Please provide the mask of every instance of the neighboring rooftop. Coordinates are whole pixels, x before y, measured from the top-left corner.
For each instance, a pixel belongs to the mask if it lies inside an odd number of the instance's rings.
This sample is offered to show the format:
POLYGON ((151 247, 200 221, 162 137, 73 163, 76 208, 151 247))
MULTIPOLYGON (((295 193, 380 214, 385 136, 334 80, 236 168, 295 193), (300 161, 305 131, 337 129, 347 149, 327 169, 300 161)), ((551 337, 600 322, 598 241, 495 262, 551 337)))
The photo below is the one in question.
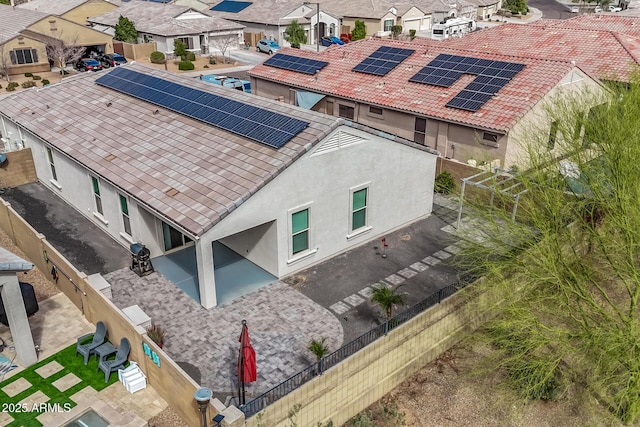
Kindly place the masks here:
POLYGON ((15 37, 25 28, 49 16, 49 14, 41 12, 23 9, 0 4, 0 44, 1 44, 15 37))
MULTIPOLYGON (((288 21, 281 18, 290 14, 297 8, 301 6, 302 2, 271 0, 259 0, 251 2, 252 3, 237 12, 227 12, 219 10, 210 10, 209 13, 215 16, 230 20, 241 22, 247 22, 286 26, 288 21)), ((291 18, 296 19, 301 25, 310 21, 304 17, 291 18)), ((213 8, 225 2, 223 1, 215 3, 213 8)), ((315 5, 308 6, 311 7, 315 9, 315 5)), ((321 5, 324 11, 324 4, 321 5)))
POLYGON ((451 38, 442 42, 442 46, 475 52, 498 54, 514 53, 521 57, 566 61, 573 61, 584 70, 601 79, 626 81, 637 66, 640 59, 640 39, 605 29, 606 24, 603 29, 569 28, 563 25, 505 24, 500 26, 471 33, 462 38, 451 38))
POLYGON ((448 48, 441 42, 424 45, 399 41, 370 39, 351 43, 338 47, 329 48, 320 54, 294 49, 282 49, 280 53, 324 61, 330 63, 313 76, 260 64, 252 69, 249 74, 256 77, 306 89, 313 92, 335 96, 413 113, 446 121, 505 133, 575 67, 568 61, 557 61, 470 51, 448 48), (441 53, 521 64, 525 67, 476 112, 472 112, 445 106, 448 102, 458 95, 477 76, 464 74, 448 88, 408 81, 417 73, 441 53), (351 70, 381 46, 416 50, 387 74, 380 77, 351 70))
POLYGON ((632 16, 624 16, 619 13, 611 14, 603 13, 597 14, 585 14, 566 20, 553 20, 549 19, 533 22, 528 25, 541 25, 549 27, 572 29, 579 29, 602 30, 612 31, 634 37, 640 38, 640 17, 632 16))
MULTIPOLYGON (((31 0, 31 1, 18 5, 18 8, 37 11, 45 13, 59 16, 78 7, 79 6, 90 1, 91 0, 57 0, 53 1, 49 0, 31 0)), ((107 3, 111 3, 117 6, 122 5, 122 0, 101 0, 107 3)))
POLYGON ((13 253, 1 247, 0 248, 0 271, 28 271, 32 269, 34 265, 30 262, 26 261, 13 253))
POLYGON ((326 136, 341 123, 341 119, 306 110, 283 103, 227 89, 190 78, 134 64, 121 66, 176 83, 308 122, 308 126, 278 150, 97 84, 95 80, 111 72, 85 73, 65 79, 60 83, 37 89, 29 89, 0 99, 0 111, 58 149, 134 197, 149 209, 170 220, 197 236, 213 226, 326 136))
POLYGON ((207 11, 197 11, 185 6, 179 6, 171 4, 161 4, 149 1, 133 1, 122 3, 119 9, 88 19, 92 23, 113 27, 117 24, 120 16, 124 16, 133 21, 138 32, 170 37, 186 34, 197 34, 205 32, 217 32, 229 30, 238 30, 244 28, 243 25, 217 17, 207 11), (188 18, 184 15, 189 14, 188 18))

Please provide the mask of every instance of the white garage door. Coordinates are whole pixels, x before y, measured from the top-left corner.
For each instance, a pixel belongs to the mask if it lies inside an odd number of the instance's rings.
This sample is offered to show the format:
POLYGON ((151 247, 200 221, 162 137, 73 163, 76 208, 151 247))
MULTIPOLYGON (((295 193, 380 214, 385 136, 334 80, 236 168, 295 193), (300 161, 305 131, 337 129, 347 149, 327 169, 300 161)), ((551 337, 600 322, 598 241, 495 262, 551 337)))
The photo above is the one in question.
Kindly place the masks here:
POLYGON ((404 21, 403 33, 404 32, 408 32, 413 29, 414 30, 419 31, 420 29, 420 19, 416 19, 414 20, 408 20, 404 21))

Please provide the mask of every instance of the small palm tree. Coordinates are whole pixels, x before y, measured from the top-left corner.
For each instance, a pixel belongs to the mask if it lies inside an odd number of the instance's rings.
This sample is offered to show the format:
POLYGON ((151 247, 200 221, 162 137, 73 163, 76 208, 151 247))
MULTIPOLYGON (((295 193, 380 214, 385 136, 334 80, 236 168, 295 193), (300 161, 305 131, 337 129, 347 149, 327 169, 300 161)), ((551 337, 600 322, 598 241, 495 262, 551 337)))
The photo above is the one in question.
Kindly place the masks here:
POLYGON ((388 321, 392 318, 393 308, 406 305, 405 295, 396 293, 397 289, 391 289, 385 286, 384 286, 374 288, 371 298, 371 302, 377 303, 385 313, 388 321))
POLYGON ((322 337, 320 340, 312 339, 309 344, 307 348, 315 355, 318 361, 328 354, 329 350, 326 344, 326 337, 322 337))

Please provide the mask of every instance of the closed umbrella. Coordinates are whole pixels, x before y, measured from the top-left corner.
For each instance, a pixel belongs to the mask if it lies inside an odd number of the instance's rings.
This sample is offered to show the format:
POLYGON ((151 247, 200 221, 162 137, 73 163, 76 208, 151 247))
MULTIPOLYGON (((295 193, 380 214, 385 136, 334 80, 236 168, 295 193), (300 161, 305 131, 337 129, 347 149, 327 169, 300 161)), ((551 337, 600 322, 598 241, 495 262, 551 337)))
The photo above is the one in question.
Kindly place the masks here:
POLYGON ((247 327, 246 320, 242 320, 242 330, 238 340, 241 344, 239 352, 238 367, 238 371, 239 383, 241 387, 241 403, 243 406, 246 402, 245 399, 245 383, 255 382, 257 379, 257 375, 256 356, 255 351, 252 346, 247 327))

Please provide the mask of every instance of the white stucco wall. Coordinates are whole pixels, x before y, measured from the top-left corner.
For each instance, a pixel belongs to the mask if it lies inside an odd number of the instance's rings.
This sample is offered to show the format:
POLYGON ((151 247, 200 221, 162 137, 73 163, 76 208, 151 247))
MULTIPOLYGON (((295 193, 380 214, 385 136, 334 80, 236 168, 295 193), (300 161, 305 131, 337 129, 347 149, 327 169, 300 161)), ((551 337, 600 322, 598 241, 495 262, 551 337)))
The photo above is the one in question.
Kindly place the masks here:
MULTIPOLYGON (((342 126, 334 132, 342 131, 364 139, 366 141, 319 153, 321 145, 305 155, 203 236, 202 241, 230 241, 234 250, 279 277, 295 272, 372 239, 429 214, 432 209, 436 155, 348 127, 342 126), (300 256, 291 256, 290 214, 307 206, 310 210, 310 251, 300 256), (351 215, 351 188, 368 185, 368 231, 349 238, 349 222, 351 215), (239 232, 275 221, 276 240, 268 244, 258 238, 227 238, 239 232), (278 253, 277 270, 273 270, 273 253, 278 253)), ((268 230, 273 231, 274 225, 269 225, 268 230)))

